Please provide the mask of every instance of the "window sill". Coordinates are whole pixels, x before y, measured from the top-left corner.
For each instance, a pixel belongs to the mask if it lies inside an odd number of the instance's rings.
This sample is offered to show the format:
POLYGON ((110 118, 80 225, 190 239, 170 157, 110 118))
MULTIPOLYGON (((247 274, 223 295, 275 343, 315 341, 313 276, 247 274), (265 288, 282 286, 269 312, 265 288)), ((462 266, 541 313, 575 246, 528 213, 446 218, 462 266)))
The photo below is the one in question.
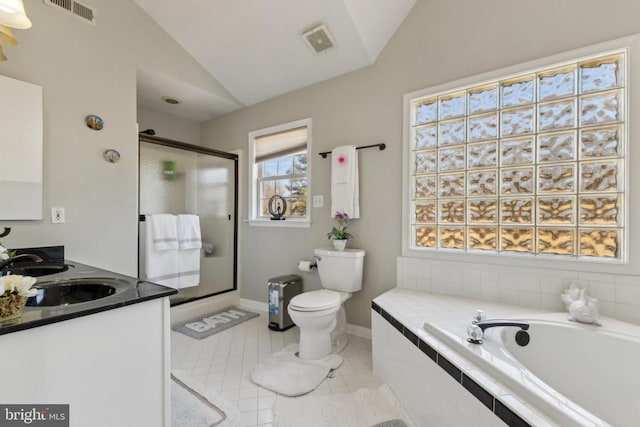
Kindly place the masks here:
POLYGON ((311 224, 311 220, 301 220, 289 219, 287 220, 276 221, 270 220, 246 220, 250 226, 265 227, 295 228, 310 228, 311 224))

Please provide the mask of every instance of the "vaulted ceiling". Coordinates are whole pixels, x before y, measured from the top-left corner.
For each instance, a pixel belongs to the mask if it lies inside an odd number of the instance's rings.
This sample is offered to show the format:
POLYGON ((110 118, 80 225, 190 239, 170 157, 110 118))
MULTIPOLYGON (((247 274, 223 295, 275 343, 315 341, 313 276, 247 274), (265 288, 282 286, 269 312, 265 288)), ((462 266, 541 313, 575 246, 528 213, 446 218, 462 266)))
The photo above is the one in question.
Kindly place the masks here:
POLYGON ((305 87, 372 64, 414 5, 415 0, 181 0, 133 0, 143 9, 220 83, 223 89, 213 93, 142 67, 138 73, 138 95, 140 104, 196 120, 201 121, 305 87), (335 47, 317 54, 305 43, 302 33, 318 24, 324 24, 335 40, 335 47), (177 108, 162 102, 161 97, 166 95, 180 98, 183 102, 177 108))

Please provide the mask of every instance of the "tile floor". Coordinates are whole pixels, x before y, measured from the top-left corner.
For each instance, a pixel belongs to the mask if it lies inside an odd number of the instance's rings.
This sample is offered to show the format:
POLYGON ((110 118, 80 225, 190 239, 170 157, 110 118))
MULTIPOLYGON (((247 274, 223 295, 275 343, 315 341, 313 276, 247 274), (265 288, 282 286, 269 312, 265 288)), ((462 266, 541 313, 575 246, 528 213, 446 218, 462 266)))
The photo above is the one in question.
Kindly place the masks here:
MULTIPOLYGON (((257 386, 250 381, 250 372, 257 364, 288 345, 297 342, 299 333, 297 326, 281 333, 267 329, 268 317, 265 312, 258 317, 202 340, 197 340, 175 331, 171 331, 171 357, 172 369, 178 374, 188 376, 205 384, 222 395, 239 409, 241 426, 274 426, 274 406, 277 399, 288 399, 257 386)), ((350 335, 350 342, 342 353, 343 363, 334 373, 333 378, 328 378, 309 395, 319 396, 329 394, 353 392, 362 387, 379 388, 383 383, 372 371, 371 341, 350 335)))

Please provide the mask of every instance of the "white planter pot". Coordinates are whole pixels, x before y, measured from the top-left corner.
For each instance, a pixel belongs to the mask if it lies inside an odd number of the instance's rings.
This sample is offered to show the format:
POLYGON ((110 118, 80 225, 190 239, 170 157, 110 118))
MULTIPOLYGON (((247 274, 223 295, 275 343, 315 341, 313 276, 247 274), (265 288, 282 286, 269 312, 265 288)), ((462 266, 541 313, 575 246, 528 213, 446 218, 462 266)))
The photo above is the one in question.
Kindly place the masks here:
POLYGON ((344 251, 347 241, 346 239, 340 240, 335 240, 334 238, 333 243, 334 249, 340 251, 344 251))

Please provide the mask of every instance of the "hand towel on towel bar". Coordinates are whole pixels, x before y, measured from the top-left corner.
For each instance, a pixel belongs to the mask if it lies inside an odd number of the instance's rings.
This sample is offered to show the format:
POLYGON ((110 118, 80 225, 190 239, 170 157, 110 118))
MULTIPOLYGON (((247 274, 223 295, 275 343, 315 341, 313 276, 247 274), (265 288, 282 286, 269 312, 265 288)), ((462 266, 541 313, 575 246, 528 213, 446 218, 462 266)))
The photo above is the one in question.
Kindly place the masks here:
POLYGON ((151 224, 151 228, 153 239, 153 244, 156 251, 171 250, 178 249, 178 237, 176 216, 168 214, 154 214, 152 215, 147 215, 147 222, 151 224))
POLYGON ((200 249, 202 246, 202 241, 200 223, 200 218, 196 215, 180 214, 182 215, 178 215, 178 235, 179 247, 181 250, 188 249, 200 249))
MULTIPOLYGON (((155 236, 154 217, 162 217, 164 222, 168 223, 171 218, 174 223, 174 229, 177 233, 177 219, 174 215, 161 214, 159 215, 146 215, 145 228, 145 279, 152 282, 178 289, 179 285, 178 254, 178 245, 177 234, 175 236, 175 244, 173 249, 168 249, 158 250, 154 242, 155 236)), ((165 244, 163 247, 169 246, 165 244)))
POLYGON ((359 206, 359 188, 358 165, 358 157, 356 147, 352 145, 338 147, 332 150, 331 185, 331 215, 334 216, 338 212, 343 212, 353 219, 359 218, 360 211, 359 206))
POLYGON ((185 215, 178 215, 178 237, 179 243, 178 258, 179 280, 180 288, 198 286, 200 281, 200 264, 202 241, 200 226, 200 218, 196 215, 185 215))

